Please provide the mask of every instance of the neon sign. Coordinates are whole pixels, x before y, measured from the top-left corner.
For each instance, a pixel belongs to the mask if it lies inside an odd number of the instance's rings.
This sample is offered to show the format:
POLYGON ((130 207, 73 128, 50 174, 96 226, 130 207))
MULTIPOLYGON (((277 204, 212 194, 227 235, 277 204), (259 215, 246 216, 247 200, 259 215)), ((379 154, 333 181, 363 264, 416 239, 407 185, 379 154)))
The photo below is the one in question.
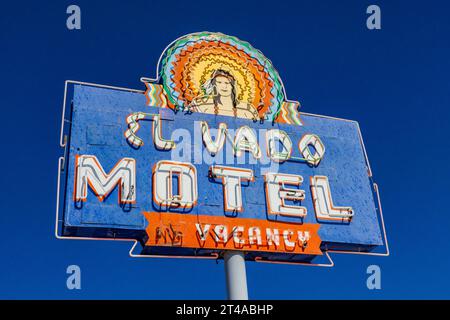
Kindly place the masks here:
POLYGON ((70 118, 61 133, 65 154, 60 163, 63 172, 57 217, 57 237, 130 239, 141 244, 140 256, 219 257, 224 250, 243 250, 247 260, 313 264, 324 253, 335 251, 369 253, 379 246, 387 245, 377 187, 374 183, 357 122, 298 112, 299 103, 287 99, 281 79, 269 60, 251 45, 236 38, 217 33, 202 32, 181 37, 166 48, 161 57, 156 79, 142 78, 146 91, 71 82, 67 95, 72 100, 65 117, 70 118))

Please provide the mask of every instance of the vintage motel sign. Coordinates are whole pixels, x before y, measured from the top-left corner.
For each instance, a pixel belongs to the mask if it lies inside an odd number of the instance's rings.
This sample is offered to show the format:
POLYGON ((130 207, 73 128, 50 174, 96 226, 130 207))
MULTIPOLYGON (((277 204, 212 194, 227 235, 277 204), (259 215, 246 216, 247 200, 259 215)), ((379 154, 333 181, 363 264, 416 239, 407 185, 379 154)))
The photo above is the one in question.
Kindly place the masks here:
POLYGON ((314 263, 316 258, 329 251, 368 253, 380 246, 387 245, 377 187, 374 183, 357 122, 298 112, 299 102, 287 100, 281 79, 269 60, 247 42, 219 33, 202 32, 181 37, 166 48, 161 57, 156 80, 142 79, 147 89, 143 91, 74 82, 66 82, 66 102, 61 135, 65 153, 60 162, 60 177, 56 226, 58 237, 124 239, 139 242, 142 248, 139 255, 151 256, 218 257, 226 250, 244 251, 246 260, 303 263, 314 263))

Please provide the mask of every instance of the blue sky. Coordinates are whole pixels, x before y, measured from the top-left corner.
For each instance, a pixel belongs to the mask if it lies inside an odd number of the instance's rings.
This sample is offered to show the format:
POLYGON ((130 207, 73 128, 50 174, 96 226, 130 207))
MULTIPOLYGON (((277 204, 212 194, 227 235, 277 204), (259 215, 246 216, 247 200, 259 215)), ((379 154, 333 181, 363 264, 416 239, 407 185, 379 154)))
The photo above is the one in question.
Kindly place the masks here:
POLYGON ((392 255, 388 258, 341 255, 334 255, 336 265, 333 269, 246 263, 250 299, 333 299, 450 298, 449 249, 450 214, 447 207, 449 170, 448 125, 450 118, 450 37, 449 3, 434 0, 432 4, 416 1, 228 1, 223 2, 209 1, 133 1, 75 1, 82 11, 82 30, 69 31, 66 27, 68 1, 48 2, 17 1, 2 4, 0 23, 1 59, 0 96, 2 144, 2 166, 0 220, 1 231, 0 298, 75 299, 79 298, 162 299, 221 299, 226 297, 223 262, 189 260, 133 259, 128 256, 130 243, 103 241, 57 241, 53 234, 56 191, 57 158, 62 153, 58 145, 64 81, 69 79, 141 89, 140 76, 154 77, 159 54, 173 40, 184 34, 203 30, 224 32, 250 42, 271 60, 283 79, 288 97, 302 102, 302 111, 356 120, 360 124, 374 175, 380 189, 392 255), (371 31, 366 28, 366 7, 371 4, 379 4, 382 14, 382 30, 371 31), (382 273, 382 290, 368 290, 366 286, 366 267, 372 264, 380 265, 382 273), (80 265, 82 273, 82 290, 66 289, 66 267, 72 264, 80 265))

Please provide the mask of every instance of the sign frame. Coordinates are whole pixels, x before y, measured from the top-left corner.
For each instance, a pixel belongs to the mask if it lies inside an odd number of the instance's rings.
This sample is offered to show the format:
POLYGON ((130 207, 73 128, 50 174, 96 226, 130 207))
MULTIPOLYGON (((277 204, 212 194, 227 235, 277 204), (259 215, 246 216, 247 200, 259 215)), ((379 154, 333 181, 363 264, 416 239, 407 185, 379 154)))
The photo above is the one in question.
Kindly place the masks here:
MULTIPOLYGON (((107 238, 89 237, 67 236, 61 235, 60 228, 62 221, 60 218, 60 212, 61 204, 65 202, 60 200, 63 195, 61 192, 61 175, 64 175, 64 179, 68 179, 66 174, 68 149, 67 148, 69 144, 70 130, 65 123, 71 123, 71 117, 67 115, 68 111, 67 104, 69 85, 80 85, 145 94, 144 90, 126 88, 72 80, 65 80, 64 94, 62 110, 60 140, 60 147, 64 149, 64 154, 58 160, 57 191, 55 226, 55 237, 59 239, 94 240, 102 240, 129 241, 134 242, 129 252, 129 257, 140 258, 178 258, 201 259, 211 259, 215 260, 223 258, 219 253, 214 252, 209 256, 176 255, 154 254, 139 254, 135 253, 136 246, 141 242, 135 239, 123 238, 107 238)), ((298 112, 302 115, 305 115, 343 121, 353 122, 357 124, 357 130, 367 167, 369 177, 376 195, 376 200, 378 215, 378 219, 382 230, 383 245, 385 248, 385 252, 360 252, 348 250, 327 249, 323 250, 324 256, 328 259, 328 263, 318 263, 270 259, 266 259, 260 256, 256 256, 253 261, 261 263, 267 263, 329 267, 333 267, 334 263, 329 253, 346 254, 353 254, 373 256, 389 256, 390 254, 380 197, 378 185, 373 180, 372 172, 361 132, 358 122, 351 120, 302 112, 298 112)), ((141 82, 156 81, 158 79, 152 79, 142 77, 141 82)))

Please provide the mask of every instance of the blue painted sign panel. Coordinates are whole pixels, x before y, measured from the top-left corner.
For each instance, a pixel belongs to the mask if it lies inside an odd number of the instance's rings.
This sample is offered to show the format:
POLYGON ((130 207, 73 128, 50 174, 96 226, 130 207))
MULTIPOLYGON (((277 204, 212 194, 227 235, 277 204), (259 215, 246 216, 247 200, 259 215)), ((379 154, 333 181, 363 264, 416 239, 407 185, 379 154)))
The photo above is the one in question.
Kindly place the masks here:
MULTIPOLYGON (((303 115, 304 123, 302 127, 268 122, 261 123, 243 119, 235 119, 231 117, 179 112, 175 114, 172 110, 146 106, 144 94, 77 85, 74 89, 70 143, 67 161, 68 166, 64 210, 64 235, 87 236, 143 238, 148 223, 142 212, 169 212, 196 215, 223 216, 282 221, 286 222, 320 224, 319 235, 323 246, 365 250, 383 244, 372 190, 363 148, 361 143, 357 122, 339 120, 310 115, 303 115), (259 161, 252 161, 250 156, 235 158, 227 166, 251 169, 255 175, 254 181, 242 185, 243 211, 236 214, 224 212, 223 184, 211 180, 208 175, 210 166, 217 163, 215 158, 201 159, 207 154, 201 140, 199 121, 207 121, 211 128, 217 128, 220 123, 226 123, 231 130, 247 125, 259 130, 281 129, 287 132, 293 141, 299 141, 305 133, 313 133, 319 136, 326 147, 326 153, 319 166, 313 167, 303 162, 293 161, 277 164, 278 172, 304 176, 303 190, 310 190, 309 176, 328 176, 334 205, 350 205, 355 213, 351 222, 333 221, 319 222, 314 213, 312 198, 307 192, 301 205, 307 208, 307 215, 302 218, 268 214, 263 175, 274 163, 266 158, 264 164, 259 161), (90 188, 85 202, 73 201, 75 178, 75 157, 82 154, 95 155, 107 173, 120 159, 130 157, 136 159, 136 204, 118 204, 119 187, 115 188, 101 203, 90 188), (194 208, 187 210, 180 208, 161 209, 152 199, 152 168, 157 161, 175 159, 191 163, 197 168, 198 186, 198 203, 194 208), (124 134, 128 127, 125 121, 128 114, 143 111, 162 115, 162 137, 172 137, 181 149, 173 151, 158 151, 152 141, 151 122, 142 124, 138 134, 149 142, 136 149, 128 143, 124 134), (177 132, 178 137, 172 135, 177 132)), ((225 150, 232 150, 231 142, 227 140, 225 150)), ((265 148, 265 143, 260 143, 261 148, 265 148)))

